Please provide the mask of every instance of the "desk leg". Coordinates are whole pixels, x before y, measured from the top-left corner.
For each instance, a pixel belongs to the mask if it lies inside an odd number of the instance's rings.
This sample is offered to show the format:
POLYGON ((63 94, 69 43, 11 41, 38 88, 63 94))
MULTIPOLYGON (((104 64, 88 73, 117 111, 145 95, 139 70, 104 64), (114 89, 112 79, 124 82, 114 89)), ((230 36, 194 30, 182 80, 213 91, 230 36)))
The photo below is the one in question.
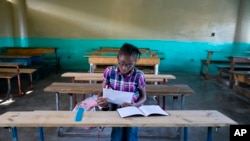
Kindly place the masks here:
POLYGON ((183 110, 183 107, 185 99, 184 95, 181 95, 181 110, 183 110))
POLYGON ((162 96, 162 106, 164 111, 166 108, 166 101, 164 100, 166 100, 165 96, 162 96))
POLYGON ((207 141, 212 141, 212 127, 208 127, 207 136, 207 141))
POLYGON ((30 80, 30 90, 33 90, 33 81, 32 74, 29 74, 30 80))
POLYGON ((156 64, 154 67, 155 71, 154 69, 154 74, 157 75, 158 73, 159 64, 156 64))
POLYGON ((17 128, 15 127, 11 127, 12 139, 14 141, 18 141, 17 128))
POLYGON ((183 141, 188 141, 188 127, 184 127, 184 132, 183 141))
POLYGON ((6 100, 9 100, 7 99, 12 98, 11 91, 11 82, 10 81, 12 80, 8 79, 7 80, 8 86, 8 90, 6 96, 6 100))
POLYGON ((56 96, 56 110, 59 111, 59 93, 57 91, 56 96))
POLYGON ((40 137, 40 141, 44 141, 44 140, 43 127, 38 127, 40 137))
MULTIPOLYGON (((70 98, 69 97, 70 103, 70 108, 69 106, 70 109, 68 110, 72 110, 73 109, 73 100, 72 95, 74 95, 74 99, 76 95, 77 94, 69 94, 70 98)), ((76 104, 77 103, 74 104, 75 106, 76 104)))

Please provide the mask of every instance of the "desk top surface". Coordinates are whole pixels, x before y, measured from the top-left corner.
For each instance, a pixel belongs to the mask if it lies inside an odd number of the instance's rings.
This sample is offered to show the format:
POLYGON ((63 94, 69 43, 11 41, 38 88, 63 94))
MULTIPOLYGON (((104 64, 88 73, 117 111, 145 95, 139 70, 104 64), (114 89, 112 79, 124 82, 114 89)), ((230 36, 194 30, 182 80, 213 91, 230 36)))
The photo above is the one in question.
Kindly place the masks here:
POLYGON ((5 67, 15 67, 21 65, 21 63, 13 62, 0 62, 0 66, 5 67))
POLYGON ((78 122, 75 121, 75 117, 76 113, 71 111, 44 111, 8 112, 4 114, 0 115, 0 126, 3 127, 9 126, 22 127, 55 127, 59 126, 70 127, 75 126, 73 127, 92 126, 97 127, 101 126, 110 127, 129 127, 133 126, 144 127, 215 127, 228 126, 233 124, 237 124, 236 122, 228 117, 217 111, 213 110, 178 110, 174 111, 167 111, 171 116, 160 116, 138 117, 133 117, 121 118, 117 111, 107 111, 89 112, 85 112, 82 121, 78 122))
MULTIPOLYGON (((53 83, 44 89, 45 92, 57 92, 66 94, 70 93, 83 94, 100 93, 98 92, 102 91, 102 84, 98 84, 80 83, 69 83, 55 82, 53 83)), ((175 95, 180 94, 178 95, 187 94, 194 94, 194 91, 187 85, 146 85, 146 90, 147 94, 152 95, 152 94, 163 95, 171 95, 169 94, 175 95)))
MULTIPOLYGON (((95 81, 97 79, 95 78, 100 78, 101 81, 103 77, 103 73, 92 73, 76 72, 67 72, 65 73, 64 73, 60 76, 65 77, 82 77, 86 79, 89 78, 94 78, 95 81)), ((148 79, 175 79, 177 78, 173 75, 169 74, 157 74, 159 75, 151 74, 145 74, 145 78, 148 79)))
POLYGON ((2 54, 1 56, 0 54, 0 58, 19 58, 28 59, 34 56, 24 55, 14 55, 2 54))

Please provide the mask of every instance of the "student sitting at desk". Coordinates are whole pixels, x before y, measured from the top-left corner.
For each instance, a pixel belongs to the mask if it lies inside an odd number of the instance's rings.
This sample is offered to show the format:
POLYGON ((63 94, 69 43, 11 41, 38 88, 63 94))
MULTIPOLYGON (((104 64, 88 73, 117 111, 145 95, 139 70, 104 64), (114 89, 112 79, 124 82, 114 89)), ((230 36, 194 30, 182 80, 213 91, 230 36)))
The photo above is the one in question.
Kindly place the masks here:
MULTIPOLYGON (((125 91, 134 93, 131 103, 126 103, 126 102, 119 105, 110 104, 112 106, 110 106, 106 99, 101 96, 98 97, 97 103, 101 106, 103 110, 115 110, 120 107, 133 106, 137 106, 137 107, 143 104, 146 100, 146 91, 145 86, 146 84, 144 76, 144 73, 136 68, 135 65, 138 58, 139 60, 141 54, 138 48, 130 44, 126 43, 120 48, 120 49, 117 56, 118 62, 119 63, 115 66, 111 66, 106 68, 104 72, 103 87, 106 88, 106 87, 110 88, 114 90, 125 91)), ((111 141, 137 141, 138 139, 138 127, 113 127, 112 130, 111 137, 111 141)))

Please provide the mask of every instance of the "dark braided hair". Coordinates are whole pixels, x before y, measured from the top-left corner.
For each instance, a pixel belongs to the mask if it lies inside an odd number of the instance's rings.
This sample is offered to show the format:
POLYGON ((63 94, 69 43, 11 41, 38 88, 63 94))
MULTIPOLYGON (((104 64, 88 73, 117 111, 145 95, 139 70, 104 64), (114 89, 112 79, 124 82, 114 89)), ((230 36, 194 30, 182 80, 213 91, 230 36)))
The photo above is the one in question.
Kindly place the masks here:
POLYGON ((127 55, 131 56, 133 55, 136 56, 139 60, 141 53, 137 47, 133 45, 128 43, 124 43, 120 49, 118 53, 118 57, 120 55, 127 55))

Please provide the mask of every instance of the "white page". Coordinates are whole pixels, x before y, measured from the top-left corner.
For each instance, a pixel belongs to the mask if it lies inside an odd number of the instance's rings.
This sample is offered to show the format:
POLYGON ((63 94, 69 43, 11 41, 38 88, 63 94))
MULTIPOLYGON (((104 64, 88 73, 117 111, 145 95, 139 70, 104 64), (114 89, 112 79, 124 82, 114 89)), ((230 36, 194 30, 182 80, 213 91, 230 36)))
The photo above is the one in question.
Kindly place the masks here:
POLYGON ((147 116, 151 114, 156 114, 165 115, 169 115, 162 109, 161 108, 159 105, 144 105, 138 108, 140 109, 144 112, 145 116, 147 116))
POLYGON ((118 112, 121 117, 127 117, 137 115, 143 115, 143 114, 137 107, 131 106, 127 106, 129 107, 125 107, 117 109, 118 112))
POLYGON ((120 105, 125 102, 130 103, 131 103, 133 95, 133 93, 131 92, 127 92, 114 90, 105 88, 103 88, 103 96, 105 99, 106 97, 108 102, 120 105))

